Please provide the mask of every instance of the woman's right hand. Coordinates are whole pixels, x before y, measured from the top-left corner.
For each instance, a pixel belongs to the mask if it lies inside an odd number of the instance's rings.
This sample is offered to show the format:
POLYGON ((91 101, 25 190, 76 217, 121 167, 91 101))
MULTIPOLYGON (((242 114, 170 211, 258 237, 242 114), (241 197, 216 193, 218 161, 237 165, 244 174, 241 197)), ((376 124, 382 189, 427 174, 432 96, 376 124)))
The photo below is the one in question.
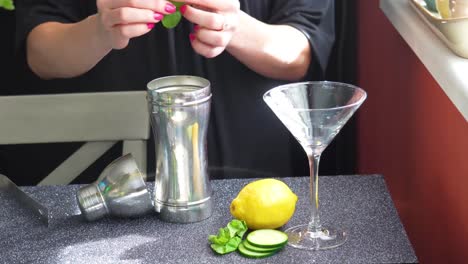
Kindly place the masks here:
POLYGON ((146 34, 154 27, 154 25, 163 19, 164 15, 176 12, 176 7, 168 1, 162 0, 97 0, 99 30, 102 34, 104 41, 108 42, 109 46, 113 49, 122 49, 127 47, 130 39, 136 37, 146 34))

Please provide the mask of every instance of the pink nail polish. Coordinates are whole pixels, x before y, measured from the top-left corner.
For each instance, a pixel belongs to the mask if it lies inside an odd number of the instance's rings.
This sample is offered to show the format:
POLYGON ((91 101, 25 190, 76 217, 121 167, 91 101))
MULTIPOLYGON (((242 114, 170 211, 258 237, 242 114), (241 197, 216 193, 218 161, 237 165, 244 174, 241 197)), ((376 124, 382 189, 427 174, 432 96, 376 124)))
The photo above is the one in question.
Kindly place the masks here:
POLYGON ((195 25, 193 28, 193 31, 196 32, 200 29, 200 26, 199 25, 195 25))
POLYGON ((186 11, 187 6, 185 4, 181 6, 180 9, 181 14, 184 14, 186 11))
POLYGON ((159 21, 163 19, 164 15, 159 13, 156 13, 155 11, 154 15, 154 19, 159 21))
POLYGON ((152 29, 154 27, 154 23, 148 23, 147 25, 148 29, 152 29))
POLYGON ((189 38, 191 42, 194 40, 195 40, 195 36, 192 32, 190 35, 189 33, 189 38))
POLYGON ((176 7, 171 3, 167 3, 165 6, 165 11, 169 13, 174 13, 176 11, 176 7))

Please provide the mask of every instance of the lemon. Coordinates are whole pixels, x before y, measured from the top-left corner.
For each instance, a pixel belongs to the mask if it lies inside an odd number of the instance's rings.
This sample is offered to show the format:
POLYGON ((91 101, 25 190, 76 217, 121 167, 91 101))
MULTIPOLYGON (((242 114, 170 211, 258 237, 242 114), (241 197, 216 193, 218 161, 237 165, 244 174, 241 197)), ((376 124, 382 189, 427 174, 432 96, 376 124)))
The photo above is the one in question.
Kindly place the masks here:
POLYGON ((441 17, 445 19, 450 18, 451 18, 450 1, 451 0, 437 0, 436 2, 436 6, 439 13, 441 17))
POLYGON ((298 198, 296 194, 292 192, 288 185, 282 181, 270 178, 266 178, 250 182, 242 188, 235 199, 231 202, 230 211, 233 217, 239 220, 245 220, 249 229, 274 229, 282 226, 287 223, 294 213, 296 204, 298 198))

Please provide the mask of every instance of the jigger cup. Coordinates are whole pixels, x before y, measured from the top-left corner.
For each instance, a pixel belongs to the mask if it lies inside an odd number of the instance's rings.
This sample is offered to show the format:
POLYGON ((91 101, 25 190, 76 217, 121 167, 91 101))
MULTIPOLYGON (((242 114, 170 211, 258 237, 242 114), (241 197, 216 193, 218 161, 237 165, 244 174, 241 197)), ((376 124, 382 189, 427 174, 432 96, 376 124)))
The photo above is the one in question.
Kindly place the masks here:
POLYGON ((127 154, 114 161, 106 167, 95 182, 79 189, 77 193, 77 199, 82 215, 89 221, 93 221, 101 218, 107 215, 111 215, 119 217, 134 217, 142 215, 152 210, 153 208, 151 197, 146 187, 143 175, 138 168, 135 160, 131 154, 127 154))

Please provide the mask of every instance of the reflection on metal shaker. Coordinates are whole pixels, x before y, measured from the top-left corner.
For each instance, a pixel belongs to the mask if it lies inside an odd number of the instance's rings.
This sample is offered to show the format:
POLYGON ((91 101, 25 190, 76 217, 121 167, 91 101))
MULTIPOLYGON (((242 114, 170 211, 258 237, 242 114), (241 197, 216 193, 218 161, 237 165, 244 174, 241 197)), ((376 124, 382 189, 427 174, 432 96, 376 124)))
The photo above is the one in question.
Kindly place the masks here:
POLYGON ((181 76, 169 76, 156 79, 147 84, 147 97, 156 147, 155 197, 154 201, 155 209, 161 219, 168 222, 187 223, 200 221, 210 217, 212 212, 211 189, 209 180, 206 141, 210 111, 211 95, 210 82, 204 78, 193 76, 179 75, 181 76))

